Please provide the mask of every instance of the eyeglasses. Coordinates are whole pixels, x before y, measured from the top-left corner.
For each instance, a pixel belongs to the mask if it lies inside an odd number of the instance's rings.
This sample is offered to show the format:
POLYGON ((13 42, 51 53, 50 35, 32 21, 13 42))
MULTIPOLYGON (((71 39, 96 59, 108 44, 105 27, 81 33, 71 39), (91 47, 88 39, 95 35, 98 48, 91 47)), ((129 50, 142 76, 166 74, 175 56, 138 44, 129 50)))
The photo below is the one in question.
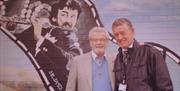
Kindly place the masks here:
POLYGON ((102 42, 106 42, 108 40, 106 38, 96 39, 95 39, 91 38, 93 39, 89 39, 94 42, 99 42, 97 41, 102 42))

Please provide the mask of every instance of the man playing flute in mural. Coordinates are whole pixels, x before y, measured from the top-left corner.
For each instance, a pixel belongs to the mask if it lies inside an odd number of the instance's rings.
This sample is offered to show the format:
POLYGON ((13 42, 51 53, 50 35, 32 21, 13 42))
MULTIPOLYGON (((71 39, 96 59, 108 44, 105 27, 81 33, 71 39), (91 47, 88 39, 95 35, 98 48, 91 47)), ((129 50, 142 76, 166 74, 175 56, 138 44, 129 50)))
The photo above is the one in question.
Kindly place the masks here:
MULTIPOLYGON (((35 45, 33 46, 28 46, 33 48, 29 48, 32 54, 34 54, 36 60, 40 66, 43 70, 48 80, 53 87, 56 91, 64 91, 67 80, 67 79, 69 67, 68 61, 69 62, 73 56, 79 55, 83 53, 81 48, 79 46, 78 39, 76 34, 77 30, 75 26, 81 12, 81 8, 79 2, 78 2, 74 0, 58 0, 60 1, 52 5, 49 15, 45 11, 44 13, 48 15, 44 17, 39 17, 38 13, 32 13, 31 20, 33 27, 31 27, 27 30, 24 30, 28 32, 33 30, 33 33, 35 41, 35 45), (47 21, 48 17, 50 23, 46 22, 45 27, 43 20, 47 21), (30 49, 35 49, 33 53, 33 50, 30 49)), ((27 36, 22 34, 29 34, 27 33, 22 33, 21 35, 17 35, 17 37, 21 40, 25 37, 27 36)), ((31 41, 23 40, 26 42, 32 43, 31 41)), ((38 9, 34 9, 36 10, 38 11, 38 9)), ((23 44, 27 45, 26 43, 23 44)))
POLYGON ((46 75, 54 87, 57 91, 63 91, 65 88, 66 83, 68 74, 68 70, 69 68, 67 64, 71 59, 74 56, 82 54, 82 50, 79 46, 78 39, 75 33, 77 30, 75 27, 76 23, 81 11, 80 4, 73 0, 60 0, 60 2, 52 6, 52 10, 50 14, 50 20, 53 27, 50 30, 50 31, 43 36, 41 35, 43 30, 42 29, 41 20, 31 18, 34 28, 34 36, 38 42, 37 42, 36 46, 36 50, 35 57, 38 62, 41 66, 46 71, 46 75))

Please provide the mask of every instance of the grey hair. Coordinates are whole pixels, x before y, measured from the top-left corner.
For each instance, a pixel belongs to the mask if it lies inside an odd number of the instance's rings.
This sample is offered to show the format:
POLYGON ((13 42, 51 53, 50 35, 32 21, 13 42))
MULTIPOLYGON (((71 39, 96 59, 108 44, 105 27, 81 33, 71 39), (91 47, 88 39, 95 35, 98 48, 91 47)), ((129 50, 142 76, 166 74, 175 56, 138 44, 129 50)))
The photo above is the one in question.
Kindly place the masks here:
POLYGON ((115 20, 114 21, 112 25, 112 29, 117 28, 115 27, 121 26, 125 24, 130 28, 133 29, 133 27, 132 23, 129 19, 125 18, 119 18, 115 20))
POLYGON ((109 34, 105 28, 103 27, 96 27, 98 26, 94 27, 89 31, 89 39, 91 39, 93 34, 93 33, 97 32, 101 32, 105 33, 107 39, 109 39, 109 34))

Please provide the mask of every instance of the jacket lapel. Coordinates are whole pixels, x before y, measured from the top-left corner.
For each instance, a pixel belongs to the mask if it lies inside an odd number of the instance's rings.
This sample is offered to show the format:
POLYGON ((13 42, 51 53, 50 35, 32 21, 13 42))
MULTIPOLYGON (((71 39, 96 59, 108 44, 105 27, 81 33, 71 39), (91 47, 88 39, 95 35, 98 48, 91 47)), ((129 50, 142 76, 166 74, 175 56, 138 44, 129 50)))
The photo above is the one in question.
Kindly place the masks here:
POLYGON ((110 79, 112 88, 114 91, 114 80, 115 80, 113 71, 113 67, 114 63, 113 65, 114 60, 109 56, 107 55, 108 69, 110 79))
MULTIPOLYGON (((92 60, 91 55, 92 57, 91 53, 92 52, 88 53, 86 58, 88 59, 83 59, 86 61, 85 64, 82 65, 85 65, 87 69, 86 68, 85 73, 87 73, 87 78, 90 89, 90 91, 92 91, 92 61, 91 63, 92 60)), ((113 69, 114 62, 114 58, 113 60, 109 55, 107 55, 108 69, 108 71, 111 83, 112 89, 114 89, 114 81, 115 81, 113 69)))
POLYGON ((139 44, 135 39, 133 46, 133 47, 130 52, 130 57, 129 64, 127 66, 127 81, 129 78, 129 74, 132 72, 130 72, 134 63, 133 61, 135 60, 131 58, 135 58, 133 57, 138 53, 136 53, 138 48, 139 48, 140 45, 139 44))

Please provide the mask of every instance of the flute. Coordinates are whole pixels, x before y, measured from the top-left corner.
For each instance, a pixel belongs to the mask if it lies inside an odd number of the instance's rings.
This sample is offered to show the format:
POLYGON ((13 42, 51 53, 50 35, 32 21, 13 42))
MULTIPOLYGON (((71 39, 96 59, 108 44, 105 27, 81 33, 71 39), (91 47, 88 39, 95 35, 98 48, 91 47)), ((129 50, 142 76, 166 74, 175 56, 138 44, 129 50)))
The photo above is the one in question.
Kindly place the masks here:
MULTIPOLYGON (((0 16, 0 23, 6 22, 10 22, 18 24, 31 25, 32 25, 31 21, 27 19, 19 17, 12 17, 4 16, 0 16)), ((43 21, 42 28, 47 28, 58 27, 51 24, 50 23, 48 18, 43 17, 41 18, 45 18, 41 21, 43 21)))
POLYGON ((24 18, 18 17, 12 17, 4 16, 0 16, 0 21, 3 22, 11 22, 21 24, 25 24, 30 25, 31 24, 30 20, 24 18))

